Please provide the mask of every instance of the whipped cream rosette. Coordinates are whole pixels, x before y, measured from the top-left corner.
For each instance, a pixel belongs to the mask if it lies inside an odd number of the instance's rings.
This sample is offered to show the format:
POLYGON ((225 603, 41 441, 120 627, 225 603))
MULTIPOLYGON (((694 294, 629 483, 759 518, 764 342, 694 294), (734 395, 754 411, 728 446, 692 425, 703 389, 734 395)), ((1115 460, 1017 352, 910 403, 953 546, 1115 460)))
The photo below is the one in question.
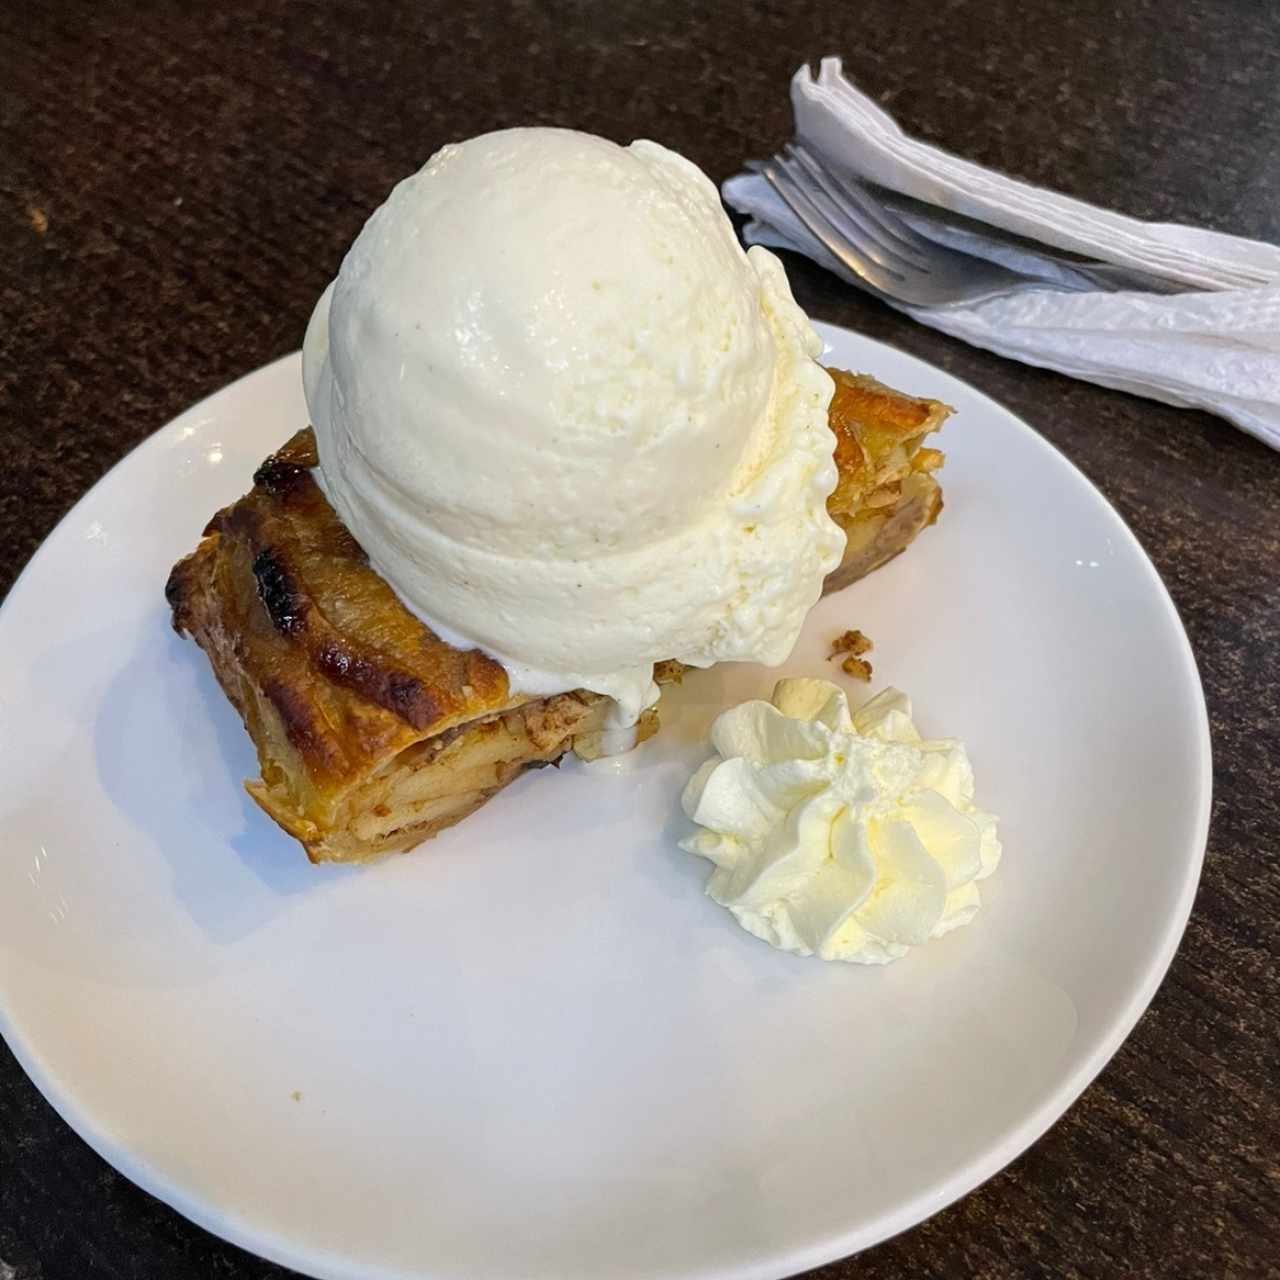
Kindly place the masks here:
POLYGON ((789 679, 779 682, 770 701, 750 700, 721 714, 710 738, 717 753, 698 770, 683 793, 684 812, 701 828, 680 846, 716 864, 706 891, 752 933, 780 949, 829 959, 881 965, 971 920, 980 905, 978 882, 995 870, 1001 854, 994 816, 975 807, 973 772, 964 745, 953 739, 922 739, 913 722, 910 700, 897 689, 887 689, 853 714, 841 688, 821 679, 789 679))

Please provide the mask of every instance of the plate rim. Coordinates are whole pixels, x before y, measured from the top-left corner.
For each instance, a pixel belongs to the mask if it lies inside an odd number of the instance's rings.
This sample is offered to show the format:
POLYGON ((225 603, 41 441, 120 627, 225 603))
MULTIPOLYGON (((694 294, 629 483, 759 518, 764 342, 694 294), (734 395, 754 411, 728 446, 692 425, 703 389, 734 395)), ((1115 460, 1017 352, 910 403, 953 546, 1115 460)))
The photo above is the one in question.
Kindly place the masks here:
MULTIPOLYGON (((872 1223, 741 1264, 697 1264, 678 1273, 685 1280, 765 1280, 792 1275, 865 1251, 923 1222, 983 1185, 1037 1143, 1080 1097, 1132 1033, 1158 991, 1182 941, 1200 883, 1211 821, 1213 782, 1212 738, 1206 698, 1194 652, 1176 605, 1153 560, 1116 506, 1073 460, 1018 413, 962 377, 892 343, 873 338, 843 326, 814 319, 813 323, 827 348, 847 338, 870 348, 881 348, 963 385, 967 391, 992 405, 1062 463, 1102 502, 1128 541, 1179 641, 1180 676, 1197 694, 1196 713, 1188 725, 1198 756, 1198 800, 1182 885, 1140 981, 1133 986, 1120 1011, 1074 1071, 989 1148, 949 1176, 935 1180, 872 1223)), ((110 1134, 78 1103, 73 1086, 63 1083, 57 1070, 21 1034, 0 993, 0 1035, 33 1085, 68 1127, 121 1175, 204 1230, 256 1256, 325 1280, 426 1280, 449 1274, 360 1263, 357 1259, 296 1243, 241 1221, 239 1214, 212 1208, 110 1134)), ((27 561, 0 604, 0 627, 11 603, 39 571, 55 537, 116 473, 150 450, 162 448, 169 426, 218 398, 286 363, 298 361, 301 353, 295 349, 236 378, 182 409, 124 454, 64 514, 27 561)))

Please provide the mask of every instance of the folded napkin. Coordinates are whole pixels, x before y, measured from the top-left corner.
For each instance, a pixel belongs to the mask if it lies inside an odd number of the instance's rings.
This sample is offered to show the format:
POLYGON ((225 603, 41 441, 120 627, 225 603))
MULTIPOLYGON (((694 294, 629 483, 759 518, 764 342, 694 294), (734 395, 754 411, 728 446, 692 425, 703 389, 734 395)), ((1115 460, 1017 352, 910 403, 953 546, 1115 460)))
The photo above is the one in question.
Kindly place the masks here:
MULTIPOLYGON (((1042 244, 1162 278, 1194 292, 1163 294, 1139 292, 1060 292, 1047 287, 956 309, 899 308, 921 322, 1008 357, 1173 405, 1209 409, 1280 449, 1280 247, 1192 227, 1144 222, 995 173, 905 135, 892 118, 845 79, 839 58, 825 58, 816 79, 806 66, 791 81, 797 138, 831 164, 895 192, 1042 244)), ((832 269, 838 266, 758 174, 744 172, 723 185, 726 203, 748 216, 747 241, 797 250, 832 269)), ((1032 249, 958 227, 923 210, 902 215, 924 234, 1012 267, 1044 274, 1046 264, 1032 249)))

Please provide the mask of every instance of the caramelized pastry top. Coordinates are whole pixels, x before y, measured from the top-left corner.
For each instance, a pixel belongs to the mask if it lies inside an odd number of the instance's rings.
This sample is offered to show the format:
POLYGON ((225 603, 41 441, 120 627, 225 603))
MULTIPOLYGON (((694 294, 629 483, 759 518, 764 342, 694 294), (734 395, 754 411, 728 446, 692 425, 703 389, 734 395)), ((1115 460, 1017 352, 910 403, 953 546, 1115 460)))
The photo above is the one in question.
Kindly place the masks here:
POLYGON ((317 459, 310 429, 300 432, 258 469, 252 492, 212 517, 200 548, 173 569, 166 590, 178 632, 199 630, 191 610, 208 607, 212 595, 221 603, 221 631, 279 713, 289 739, 312 775, 349 776, 390 750, 513 705, 504 668, 478 650, 457 650, 436 636, 402 605, 391 588, 369 565, 363 551, 334 514, 311 473, 317 459))
POLYGON ((829 410, 829 424, 836 437, 835 456, 839 474, 837 486, 827 503, 832 516, 853 515, 875 488, 910 470, 930 470, 941 464, 941 455, 933 450, 919 449, 923 437, 939 428, 953 410, 942 402, 909 396, 887 387, 868 375, 828 369, 835 382, 835 392, 829 410))
MULTIPOLYGON (((504 667, 478 650, 459 650, 440 639, 404 606, 333 511, 311 474, 318 461, 313 433, 302 430, 258 469, 251 492, 214 516, 198 549, 173 568, 166 589, 176 630, 198 637, 258 745, 265 783, 277 785, 285 772, 300 808, 329 807, 354 783, 409 746, 527 702, 511 693, 504 667), (260 701, 272 708, 279 725, 258 723, 260 701)), ((913 470, 930 470, 941 458, 918 444, 949 412, 945 405, 896 393, 866 376, 831 370, 837 386, 830 413, 840 479, 827 507, 842 522, 870 508, 913 470)), ((660 683, 679 678, 679 664, 659 664, 660 683)))

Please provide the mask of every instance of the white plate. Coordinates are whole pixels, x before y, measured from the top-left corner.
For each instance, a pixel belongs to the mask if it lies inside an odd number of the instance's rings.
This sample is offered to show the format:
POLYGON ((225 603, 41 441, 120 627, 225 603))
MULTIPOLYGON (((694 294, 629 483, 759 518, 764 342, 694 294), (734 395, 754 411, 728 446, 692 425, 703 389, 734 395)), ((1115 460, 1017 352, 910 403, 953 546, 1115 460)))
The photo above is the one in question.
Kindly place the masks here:
POLYGON ((852 625, 874 637, 876 676, 910 691, 925 732, 963 736, 976 766, 980 803, 1000 813, 1006 854, 975 923, 882 970, 824 964, 771 952, 700 892, 709 865, 676 850, 679 792, 719 708, 769 691, 779 672, 744 666, 695 675, 664 701, 665 731, 618 772, 538 771, 419 852, 367 869, 316 869, 243 795, 254 753, 198 650, 170 633, 162 588, 171 561, 194 545, 207 515, 245 490, 257 463, 305 421, 297 357, 276 362, 191 409, 129 456, 72 511, 38 553, 0 612, 0 1028, 29 1075, 75 1130, 125 1174, 216 1234, 320 1277, 771 1277, 851 1253, 923 1219, 998 1170, 1045 1131, 1113 1053, 1153 995, 1179 940, 1198 880, 1211 795, 1208 726, 1194 662, 1171 602, 1140 547, 1092 485, 1033 431, 969 386, 897 351, 827 327, 833 360, 958 408, 944 435, 946 514, 902 559, 815 609, 787 672, 825 674, 829 638, 852 625))

